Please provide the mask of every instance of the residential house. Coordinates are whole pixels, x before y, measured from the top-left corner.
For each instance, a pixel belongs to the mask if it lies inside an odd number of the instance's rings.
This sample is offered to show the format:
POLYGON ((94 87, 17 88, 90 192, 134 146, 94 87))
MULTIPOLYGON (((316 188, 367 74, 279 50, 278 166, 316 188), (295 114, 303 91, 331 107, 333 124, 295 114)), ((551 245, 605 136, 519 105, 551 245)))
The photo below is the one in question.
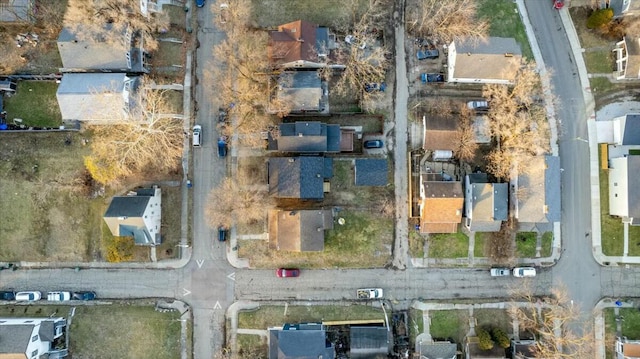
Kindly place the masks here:
POLYGON ((138 77, 130 77, 123 73, 65 73, 62 78, 56 94, 63 121, 81 121, 95 123, 111 123, 126 120, 136 104, 133 98, 138 82, 138 77))
POLYGON ((636 80, 640 79, 640 38, 632 36, 630 37, 625 36, 622 41, 617 42, 613 51, 616 57, 616 71, 613 73, 617 80, 636 80))
POLYGON ((184 0, 140 0, 140 7, 141 13, 145 16, 150 15, 148 14, 162 11, 164 5, 171 5, 176 6, 183 7, 185 4, 184 0))
POLYGON ((355 159, 355 186, 386 186, 388 183, 389 172, 387 159, 379 159, 370 158, 366 159, 355 159))
POLYGON ((390 348, 389 343, 393 343, 393 339, 388 328, 383 326, 350 326, 350 352, 349 359, 371 359, 386 358, 388 357, 390 348))
POLYGON ((65 347, 65 341, 63 337, 66 329, 67 323, 65 319, 61 317, 37 318, 0 318, 0 358, 15 359, 63 358, 68 355, 68 351, 65 347), (61 347, 64 349, 55 349, 61 347))
POLYGON ((104 33, 96 34, 92 36, 87 34, 86 26, 79 26, 76 30, 65 26, 61 31, 57 40, 57 44, 63 66, 61 72, 106 72, 137 73, 148 72, 144 63, 144 52, 141 34, 135 32, 129 27, 119 32, 113 32, 111 23, 104 26, 104 33))
POLYGON ((421 359, 457 359, 457 344, 446 341, 428 341, 426 342, 421 342, 417 344, 417 349, 419 353, 421 359))
POLYGON ((632 225, 640 225, 640 155, 629 155, 629 156, 613 158, 609 162, 609 199, 610 215, 622 217, 622 221, 630 223, 632 225))
POLYGON ((312 210, 270 210, 268 214, 269 247, 276 250, 296 252, 324 251, 324 231, 333 228, 333 214, 331 210, 314 209, 312 210))
POLYGON ((631 16, 640 15, 640 3, 636 0, 599 0, 601 8, 610 8, 613 10, 614 18, 618 18, 624 16, 631 16))
POLYGON ((640 359, 640 340, 629 340, 625 337, 617 337, 615 344, 615 352, 616 356, 615 359, 640 359))
POLYGON ((151 188, 140 189, 131 192, 126 196, 118 196, 113 198, 108 208, 103 217, 113 236, 133 237, 135 244, 140 245, 153 246, 161 243, 161 189, 155 186, 151 188))
POLYGON ((9 1, 0 1, 0 22, 29 22, 34 21, 35 0, 13 0, 9 1))
POLYGON ((640 114, 631 113, 623 116, 617 117, 607 121, 596 121, 597 131, 597 143, 607 143, 616 146, 636 146, 640 145, 640 114))
POLYGON ((478 346, 479 341, 478 337, 471 337, 467 336, 465 339, 465 359, 507 359, 505 355, 505 349, 497 345, 496 345, 490 350, 481 350, 478 346))
POLYGON ((330 50, 335 49, 335 36, 329 33, 328 28, 302 20, 299 20, 278 26, 278 30, 269 32, 268 55, 270 60, 273 65, 282 68, 320 68, 325 67, 327 58, 330 54, 330 50))
POLYGON ((271 131, 268 135, 268 149, 282 152, 303 153, 336 153, 340 152, 341 133, 339 125, 330 124, 326 124, 319 122, 296 122, 294 123, 283 123, 279 125, 278 135, 274 137, 271 131))
POLYGON ((539 232, 552 231, 553 223, 561 221, 561 202, 560 189, 561 183, 560 172, 560 159, 556 156, 536 156, 526 164, 527 171, 518 175, 511 183, 512 193, 514 197, 514 212, 521 230, 532 231, 537 228, 539 232))
POLYGON ((503 220, 504 222, 507 218, 508 212, 508 183, 488 183, 488 179, 486 173, 474 173, 465 176, 465 225, 470 231, 487 232, 499 232, 503 220))
POLYGON ((318 71, 288 71, 280 74, 278 81, 277 97, 282 106, 286 108, 292 113, 302 113, 313 112, 326 113, 328 110, 328 94, 325 90, 327 85, 321 79, 318 71))
POLYGON ((517 340, 511 339, 511 345, 510 350, 511 348, 512 359, 537 359, 535 352, 536 344, 535 346, 536 340, 517 340))
POLYGON ((516 74, 522 64, 522 55, 520 47, 513 38, 489 37, 486 41, 470 39, 464 41, 452 42, 448 47, 448 70, 447 81, 457 83, 502 84, 512 84, 515 80, 516 74))
POLYGON ((268 328, 268 335, 269 359, 334 359, 336 355, 334 345, 327 339, 325 327, 319 323, 308 323, 304 324, 286 324, 282 327, 268 328))
POLYGON ((458 123, 457 118, 449 118, 442 116, 431 115, 427 116, 423 116, 424 140, 423 148, 428 151, 445 150, 453 151, 457 149, 458 137, 457 133, 458 123))
POLYGON ((461 181, 445 181, 441 174, 423 173, 420 179, 421 186, 420 191, 420 232, 425 234, 432 233, 456 233, 462 218, 462 214, 464 202, 464 195, 461 181))
POLYGON ((269 193, 277 198, 287 198, 307 200, 320 200, 324 198, 324 181, 332 177, 332 166, 333 162, 331 158, 305 156, 303 157, 272 157, 268 158, 267 166, 268 174, 269 193))

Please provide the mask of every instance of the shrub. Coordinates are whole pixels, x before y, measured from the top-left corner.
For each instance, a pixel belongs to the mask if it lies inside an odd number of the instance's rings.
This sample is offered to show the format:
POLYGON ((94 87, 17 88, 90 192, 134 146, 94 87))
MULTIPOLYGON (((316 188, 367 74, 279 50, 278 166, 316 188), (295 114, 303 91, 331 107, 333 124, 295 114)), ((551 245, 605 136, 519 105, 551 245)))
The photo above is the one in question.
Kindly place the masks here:
POLYGON ((133 238, 129 237, 114 237, 108 241, 106 248, 106 258, 108 262, 115 263, 132 260, 133 256, 134 242, 133 238))
POLYGON ((510 339, 507 335, 502 329, 498 328, 494 328, 492 331, 492 337, 496 344, 505 349, 510 347, 510 339))
POLYGON ((491 350, 494 346, 494 342, 491 337, 491 335, 485 330, 481 328, 476 328, 476 333, 479 340, 478 347, 482 350, 491 350))
POLYGON ((613 10, 610 8, 603 9, 599 9, 595 11, 591 14, 587 20, 587 28, 592 29, 600 28, 610 23, 613 18, 613 10))

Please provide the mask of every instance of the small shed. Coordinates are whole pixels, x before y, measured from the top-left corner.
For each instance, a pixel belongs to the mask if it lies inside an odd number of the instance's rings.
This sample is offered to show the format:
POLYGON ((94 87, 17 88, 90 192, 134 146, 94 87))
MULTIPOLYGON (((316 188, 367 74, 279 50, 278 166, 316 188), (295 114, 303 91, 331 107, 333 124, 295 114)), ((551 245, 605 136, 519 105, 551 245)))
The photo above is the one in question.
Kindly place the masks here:
POLYGON ((357 159, 355 162, 355 186, 384 186, 388 184, 388 163, 387 159, 357 159))

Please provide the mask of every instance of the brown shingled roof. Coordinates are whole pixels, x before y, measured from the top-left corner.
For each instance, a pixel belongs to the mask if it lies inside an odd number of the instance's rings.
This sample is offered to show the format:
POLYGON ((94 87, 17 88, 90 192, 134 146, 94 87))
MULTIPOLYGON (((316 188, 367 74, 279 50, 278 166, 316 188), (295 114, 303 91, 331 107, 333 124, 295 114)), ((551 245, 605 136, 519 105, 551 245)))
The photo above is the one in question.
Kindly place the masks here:
POLYGON ((268 50, 268 56, 273 63, 282 64, 301 60, 310 61, 317 61, 317 54, 315 50, 316 34, 317 25, 306 21, 300 20, 285 24, 279 26, 277 31, 270 32, 270 36, 268 50))

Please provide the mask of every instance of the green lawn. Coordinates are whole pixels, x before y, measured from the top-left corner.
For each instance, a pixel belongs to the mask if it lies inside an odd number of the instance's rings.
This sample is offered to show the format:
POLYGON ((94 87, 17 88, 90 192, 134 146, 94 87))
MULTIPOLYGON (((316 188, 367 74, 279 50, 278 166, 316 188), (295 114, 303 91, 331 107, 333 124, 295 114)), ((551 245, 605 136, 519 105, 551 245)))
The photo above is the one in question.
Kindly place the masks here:
POLYGON ((534 232, 518 232, 516 235, 516 250, 519 258, 534 258, 536 254, 537 234, 534 232))
POLYGON ((4 109, 7 113, 8 120, 11 121, 16 118, 23 120, 23 124, 27 126, 46 127, 57 127, 62 124, 62 120, 56 96, 58 85, 55 81, 19 81, 16 93, 10 97, 5 96, 4 105, 4 109))
POLYGON ((463 343, 464 338, 468 330, 468 310, 443 310, 441 311, 429 311, 430 321, 430 332, 433 338, 441 338, 439 339, 453 338, 456 343, 463 343))
MULTIPOLYGON (((281 325, 285 323, 293 323, 353 320, 384 320, 384 312, 380 309, 362 305, 351 305, 349 306, 289 306, 285 308, 284 306, 261 306, 258 310, 250 311, 242 311, 238 313, 238 328, 253 329, 267 329, 268 327, 281 325)), ((353 294, 355 297, 355 288, 353 294)))
POLYGON ((516 39, 521 48, 523 56, 532 61, 534 60, 532 50, 531 50, 524 26, 517 11, 517 5, 511 0, 478 0, 478 17, 487 19, 490 24, 489 36, 498 37, 511 37, 516 39))
POLYGON ((541 256, 543 257, 547 257, 551 256, 552 252, 553 238, 553 232, 544 232, 542 236, 542 245, 541 256))
MULTIPOLYGON (((635 308, 619 308, 619 316, 625 317, 622 323, 622 331, 621 335, 626 337, 631 340, 640 340, 640 311, 635 308)), ((604 310, 605 322, 605 326, 607 334, 611 333, 612 336, 615 336, 615 330, 616 326, 614 308, 607 308, 604 310)))
POLYGON ((423 311, 411 308, 409 310, 409 324, 408 322, 410 341, 415 344, 415 339, 417 335, 423 333, 424 330, 423 311))
POLYGON ((605 50, 599 51, 591 51, 583 53, 583 55, 586 65, 588 73, 606 73, 608 74, 613 72, 615 62, 613 52, 605 50))
POLYGON ((631 256, 640 256, 640 227, 636 226, 629 226, 629 233, 628 254, 631 256))
POLYGON ((257 335, 237 334, 238 353, 240 358, 265 359, 267 358, 268 348, 267 344, 265 340, 263 340, 261 336, 257 335))
POLYGON ((409 253, 412 258, 424 258, 424 247, 425 239, 418 231, 414 230, 410 230, 409 235, 409 253))
POLYGON ((474 257, 478 258, 481 257, 485 257, 485 246, 487 233, 480 232, 476 232, 475 234, 474 249, 474 257))
POLYGON ((609 216, 609 188, 608 173, 606 170, 600 169, 600 201, 602 248, 603 254, 610 256, 620 256, 623 254, 624 244, 624 237, 623 226, 620 218, 609 216))
MULTIPOLYGON (((273 28, 281 24, 303 19, 324 26, 332 26, 336 24, 352 24, 351 14, 343 0, 252 0, 252 16, 256 26, 260 27, 273 28)), ((364 9, 364 5, 368 4, 369 0, 358 0, 360 5, 360 10, 364 9)))
POLYGON ((428 240, 429 242, 429 250, 428 257, 433 258, 457 258, 468 257, 469 241, 468 237, 464 233, 458 232, 459 233, 430 235, 428 240))

